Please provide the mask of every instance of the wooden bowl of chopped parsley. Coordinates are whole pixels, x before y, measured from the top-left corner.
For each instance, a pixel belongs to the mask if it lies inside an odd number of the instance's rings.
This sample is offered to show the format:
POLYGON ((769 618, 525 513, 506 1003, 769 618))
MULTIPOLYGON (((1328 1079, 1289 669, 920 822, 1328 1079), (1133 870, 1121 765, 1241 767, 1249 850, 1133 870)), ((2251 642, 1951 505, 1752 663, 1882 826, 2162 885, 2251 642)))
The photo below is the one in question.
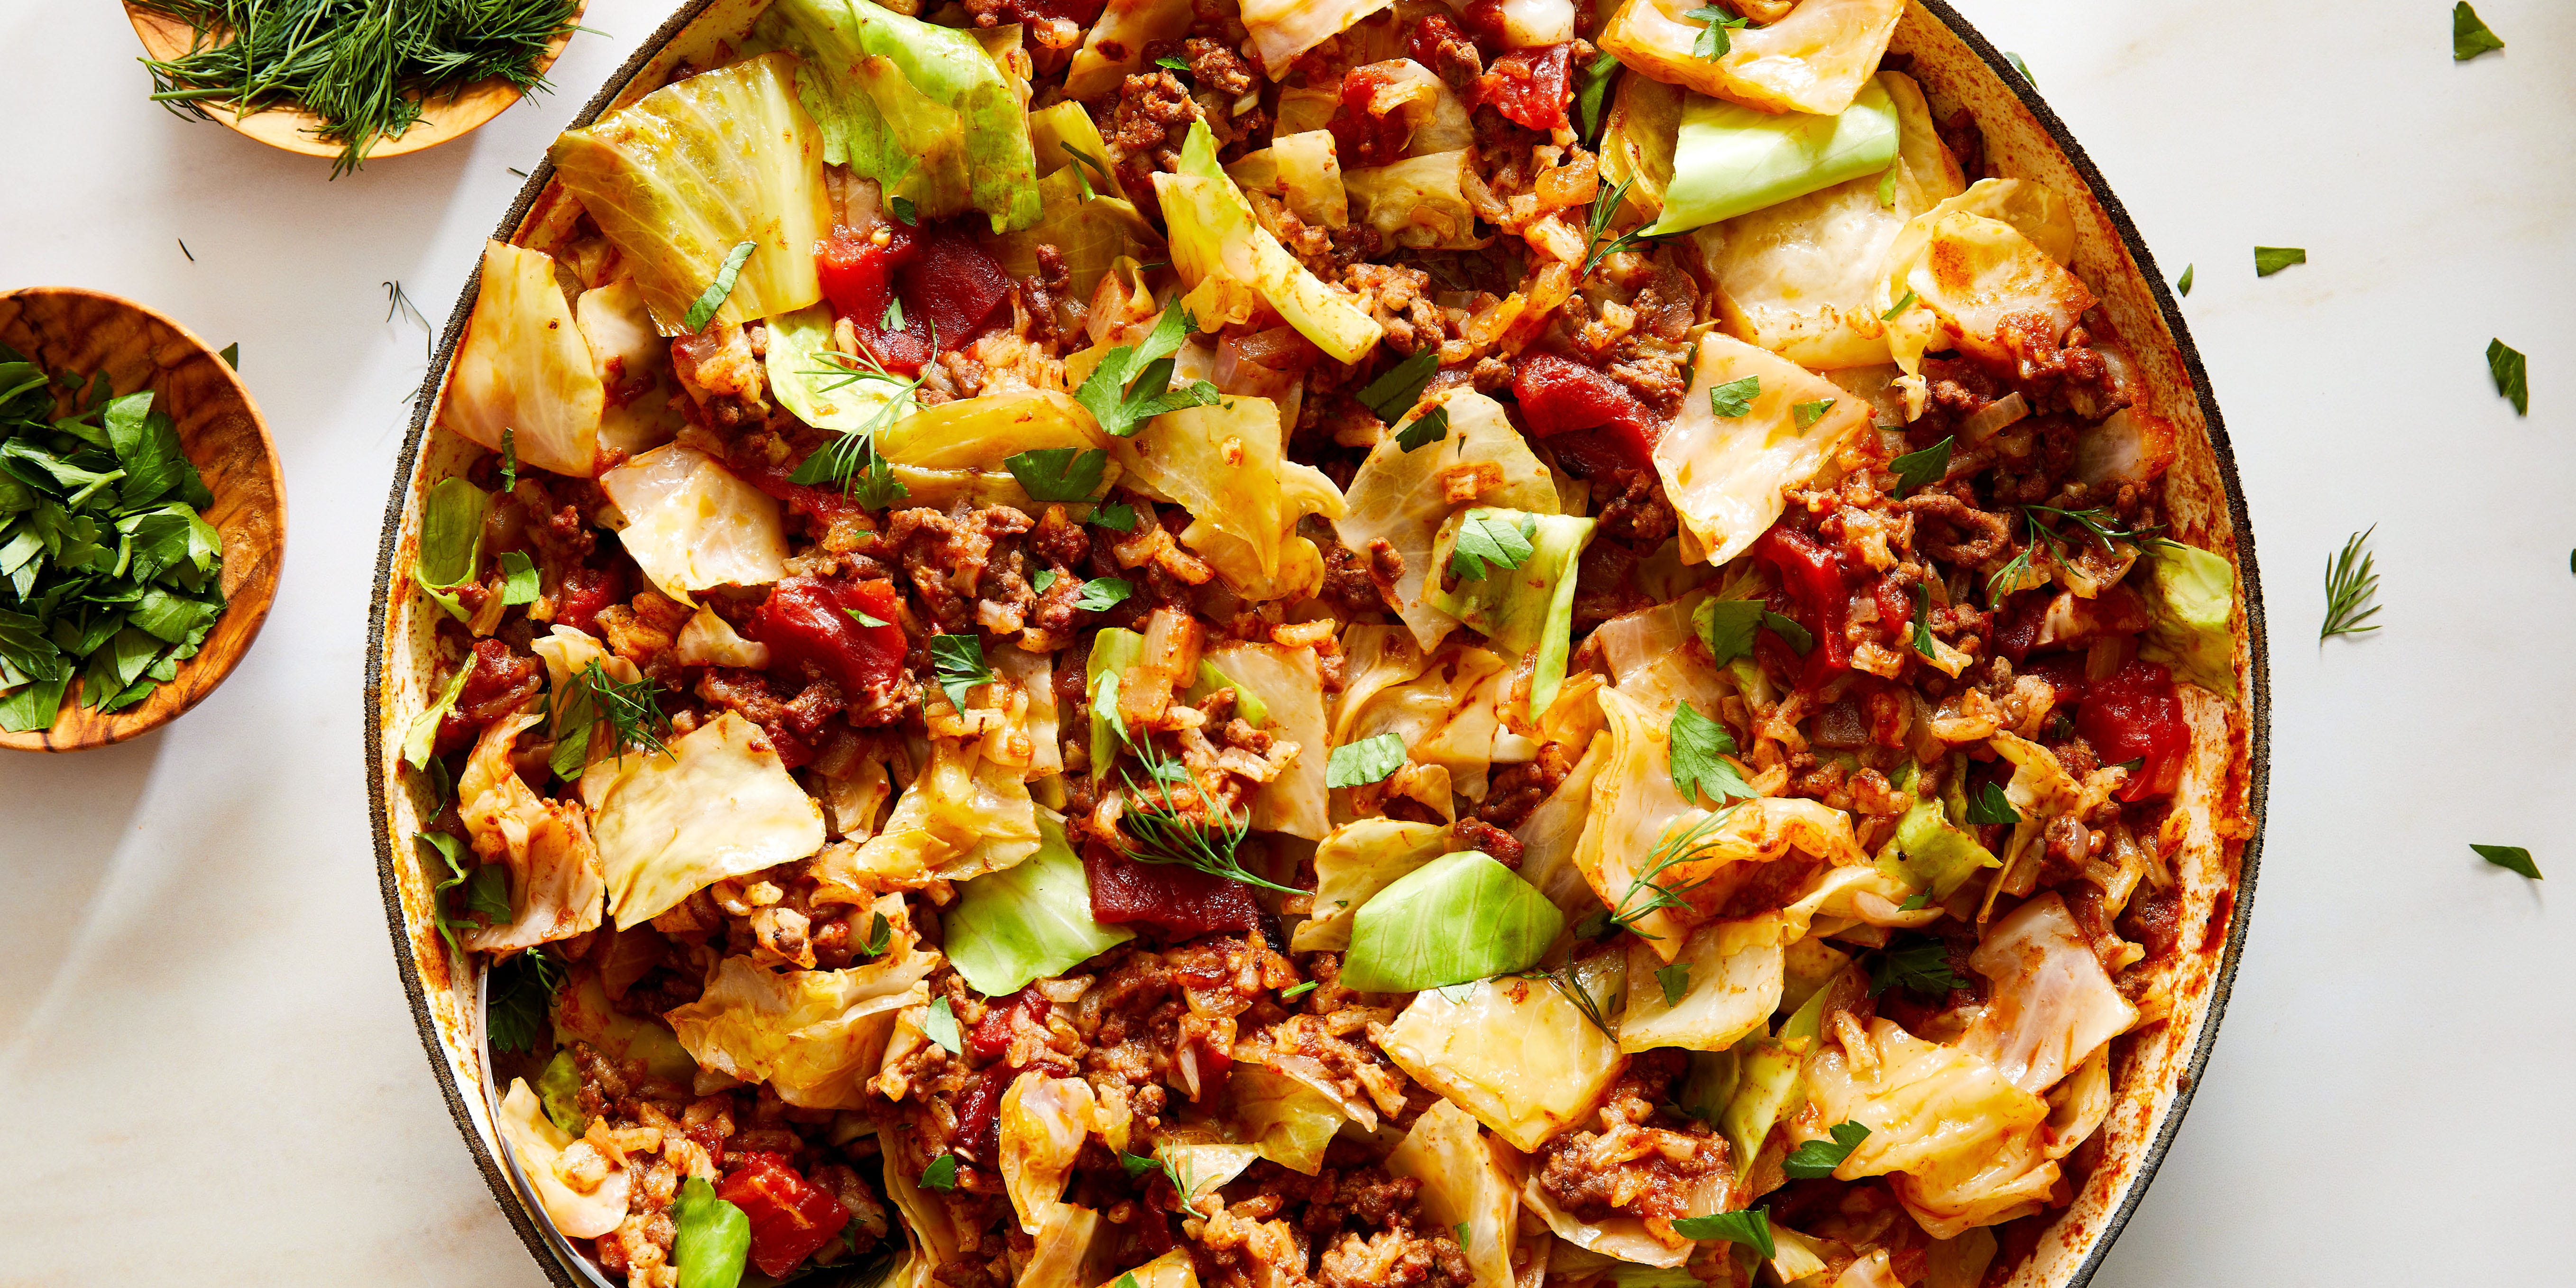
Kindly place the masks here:
POLYGON ((531 90, 546 89, 544 74, 577 29, 585 0, 470 0, 442 5, 388 7, 357 0, 127 0, 125 10, 144 46, 155 83, 153 98, 174 110, 217 121, 268 145, 299 154, 334 158, 333 178, 359 168, 364 161, 421 151, 462 136, 490 120, 531 90))
POLYGON ((286 534, 281 469, 266 424, 234 367, 235 349, 218 353, 174 320, 129 300, 78 288, 28 288, 0 295, 0 748, 62 752, 116 743, 161 726, 193 707, 227 677, 254 640, 273 602, 286 534))

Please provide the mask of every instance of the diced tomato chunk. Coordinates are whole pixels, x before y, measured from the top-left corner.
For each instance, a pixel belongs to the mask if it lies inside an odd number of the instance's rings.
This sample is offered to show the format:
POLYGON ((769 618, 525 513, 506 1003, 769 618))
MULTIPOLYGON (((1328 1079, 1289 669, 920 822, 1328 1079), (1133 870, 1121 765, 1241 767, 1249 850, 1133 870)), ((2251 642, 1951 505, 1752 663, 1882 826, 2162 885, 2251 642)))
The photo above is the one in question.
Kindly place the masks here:
POLYGON ((2164 665, 2134 659, 2109 678, 2090 685, 2075 715, 2075 727, 2105 765, 2142 760, 2118 798, 2132 803, 2153 795, 2170 795, 2177 788, 2191 739, 2172 680, 2164 665))
POLYGON ((1408 36, 1407 55, 1417 64, 1437 72, 1441 65, 1441 51, 1445 46, 1466 41, 1467 37, 1456 21, 1446 13, 1433 13, 1417 19, 1408 36))
POLYGON ((1178 939, 1219 932, 1246 933, 1258 927, 1260 910, 1246 885, 1179 865, 1141 863, 1094 846, 1085 848, 1084 859, 1094 920, 1104 924, 1148 924, 1178 939))
POLYGON ((1750 547, 1753 558, 1774 570, 1797 612, 1793 615, 1814 637, 1798 687, 1813 690, 1850 665, 1850 643, 1845 632, 1849 619, 1850 578, 1837 552, 1799 530, 1776 524, 1750 547))
POLYGON ((1006 1066, 996 1066, 984 1070, 960 1092, 955 1104, 957 1128, 952 1144, 970 1160, 986 1167, 998 1165, 998 1118, 1001 1100, 1015 1073, 1006 1066))
POLYGON ((569 626, 595 636, 601 634, 596 619, 598 613, 623 598, 624 577, 617 567, 598 569, 578 565, 566 571, 553 624, 569 626))
POLYGON ((844 226, 836 226, 824 242, 817 259, 818 277, 836 315, 851 321, 863 346, 884 366, 907 375, 915 374, 932 357, 930 321, 908 305, 902 312, 903 327, 890 329, 883 325, 890 305, 897 299, 897 273, 920 256, 920 241, 913 231, 897 224, 877 230, 887 235, 883 242, 844 226))
POLYGON ((2039 629, 2055 594, 2053 586, 2011 593, 1995 617, 1995 651, 2017 664, 2024 660, 2036 645, 2039 629))
POLYGON ((934 330, 937 352, 950 352, 968 346, 1013 293, 1012 282, 1000 263, 984 250, 962 226, 952 223, 922 230, 917 237, 920 253, 898 270, 898 279, 907 307, 907 330, 919 314, 934 330))
POLYGON ((908 645, 898 625, 900 597, 890 582, 802 576, 782 578, 745 630, 746 636, 770 646, 773 670, 797 670, 797 664, 809 662, 840 685, 846 698, 858 706, 860 697, 896 683, 903 670, 908 645), (883 624, 871 626, 858 621, 859 612, 883 624))
POLYGON ((1472 33, 1481 45, 1500 48, 1506 43, 1507 25, 1502 0, 1473 0, 1461 14, 1466 30, 1472 33))
POLYGON ((750 1261, 766 1276, 781 1277, 831 1240, 849 1220, 849 1212, 833 1194, 812 1184, 777 1154, 763 1152, 740 1154, 741 1165, 727 1176, 717 1190, 718 1197, 742 1209, 750 1227, 750 1261))
POLYGON ((1344 168, 1379 166, 1399 160, 1409 132, 1393 112, 1383 117, 1370 114, 1369 105, 1376 93, 1395 79, 1375 63, 1348 70, 1341 84, 1341 104, 1326 126, 1335 138, 1336 154, 1344 168))
POLYGON ((1620 459, 1633 468, 1652 469, 1652 450, 1661 433, 1661 422, 1627 387, 1600 370, 1554 354, 1538 353, 1522 357, 1515 372, 1514 395, 1532 435, 1543 438, 1585 430, 1602 429, 1620 459))
POLYGON ((1003 1057, 1009 1050, 1015 1027, 1013 1016, 1024 1016, 1031 1026, 1043 1027, 1053 1004, 1031 984, 1005 1002, 991 1005, 966 1039, 968 1054, 978 1062, 989 1062, 1003 1057))
POLYGON ((1515 50, 1496 59, 1477 83, 1477 102, 1494 107, 1501 115, 1531 130, 1547 131, 1566 126, 1571 45, 1562 43, 1536 48, 1515 50))

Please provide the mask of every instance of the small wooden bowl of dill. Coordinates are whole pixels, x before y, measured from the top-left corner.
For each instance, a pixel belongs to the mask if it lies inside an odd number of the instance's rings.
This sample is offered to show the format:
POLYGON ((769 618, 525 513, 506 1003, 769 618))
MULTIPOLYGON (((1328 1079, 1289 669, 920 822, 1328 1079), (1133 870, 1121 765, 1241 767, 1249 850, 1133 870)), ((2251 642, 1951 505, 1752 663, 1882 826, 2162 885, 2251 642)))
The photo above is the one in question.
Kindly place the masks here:
POLYGON ((68 753, 127 740, 175 719, 211 693, 247 653, 273 603, 282 560, 286 519, 281 468, 266 425, 234 366, 235 351, 219 353, 171 318, 120 297, 82 289, 38 287, 0 293, 0 548, 0 748, 68 753))
POLYGON ((421 151, 462 136, 496 116, 529 91, 548 88, 543 76, 576 30, 586 0, 451 0, 430 4, 384 4, 377 0, 125 0, 126 14, 144 45, 157 100, 172 110, 219 122, 262 143, 298 154, 334 158, 333 179, 367 161, 421 151))

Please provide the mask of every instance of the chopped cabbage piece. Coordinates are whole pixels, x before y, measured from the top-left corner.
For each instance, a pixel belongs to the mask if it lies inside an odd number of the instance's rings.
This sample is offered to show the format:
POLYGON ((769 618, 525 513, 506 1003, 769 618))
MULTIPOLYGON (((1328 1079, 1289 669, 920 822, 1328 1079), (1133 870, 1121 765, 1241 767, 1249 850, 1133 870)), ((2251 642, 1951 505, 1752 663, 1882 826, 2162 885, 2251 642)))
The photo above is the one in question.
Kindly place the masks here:
POLYGON ((933 738, 929 763, 896 802, 883 828, 848 858, 859 887, 918 889, 931 880, 959 881, 1009 869, 1039 853, 1042 841, 1035 802, 1018 767, 984 756, 980 743, 933 738))
MULTIPOLYGON (((1620 1049, 1633 1053, 1669 1046, 1711 1053, 1729 1048, 1748 1035, 1763 1030, 1780 1002, 1784 976, 1782 949, 1773 919, 1758 918, 1752 923, 1714 923, 1700 928, 1685 940, 1673 964, 1686 968, 1684 991, 1678 1003, 1668 1003, 1661 987, 1630 987, 1618 1028, 1620 1049)), ((1628 977, 1642 981, 1654 976, 1659 958, 1647 941, 1630 936, 1628 977)))
POLYGON ((1393 585, 1393 606, 1423 650, 1435 648, 1456 622, 1431 602, 1429 591, 1435 539, 1453 511, 1476 506, 1554 515, 1562 510, 1553 478, 1496 401, 1461 384, 1435 396, 1435 405, 1448 409, 1449 435, 1433 446, 1407 453, 1391 436, 1381 439, 1353 475, 1343 515, 1333 524, 1343 545, 1365 556, 1373 541, 1384 540, 1402 559, 1404 569, 1393 585))
POLYGON ((956 969, 977 992, 993 997, 1014 993, 1034 979, 1061 975, 1093 956, 1134 937, 1131 931, 1092 920, 1086 870, 1067 842, 1061 815, 1041 807, 1037 812, 1040 846, 1030 858, 1015 866, 963 882, 957 903, 945 913, 946 951, 956 969))
POLYGON ((1594 531, 1595 520, 1578 516, 1478 509, 1452 516, 1433 549, 1434 570, 1446 570, 1459 519, 1480 513, 1513 524, 1524 518, 1534 522, 1533 553, 1515 569, 1492 567, 1482 579, 1458 581, 1453 588, 1439 589, 1433 582, 1430 597, 1433 606, 1486 635, 1493 644, 1520 654, 1535 653, 1527 704, 1533 719, 1552 704, 1566 673, 1578 560, 1594 531))
POLYGON ((1025 1232, 1037 1235, 1060 1203, 1076 1159, 1094 1126, 1095 1097, 1089 1084, 1078 1078, 1054 1078, 1033 1069, 1019 1074, 1004 1092, 998 1120, 999 1163, 1008 1195, 1025 1232))
POLYGON ((1523 970, 1535 963, 1564 927, 1564 917, 1547 898, 1492 857, 1474 851, 1450 854, 1401 877, 1363 904, 1356 913, 1341 976, 1344 986, 1365 992, 1405 992, 1466 982, 1523 970))
POLYGON ((1699 634, 1693 616, 1703 597, 1694 593, 1651 608, 1623 615, 1599 626, 1595 632, 1619 692, 1659 719, 1668 719, 1685 702, 1702 715, 1717 719, 1734 688, 1720 669, 1710 664, 1706 649, 1690 647, 1699 634))
MULTIPOLYGON (((1833 1173, 1842 1180, 1902 1172, 1966 1181, 1999 1160, 2019 1176, 2018 1155, 2031 1150, 2036 1128, 2047 1118, 2047 1106, 2037 1097, 2014 1086, 1994 1064, 1964 1049, 1922 1041, 1883 1017, 1867 1026, 1876 1062, 1865 1069, 1834 1042, 1821 1042, 1805 1064, 1804 1073, 1819 1123, 1859 1122, 1871 1130, 1833 1173)), ((2053 1180, 2056 1165, 2040 1160, 2053 1180)))
POLYGON ((1627 1062, 1611 1036, 1594 1025, 1582 1010, 1544 979, 1508 978, 1418 993, 1380 1040, 1385 1053, 1411 1077, 1465 1109, 1518 1150, 1534 1151, 1555 1135, 1588 1119, 1627 1062))
MULTIPOLYGON (((1527 1168, 1520 1187, 1523 1205, 1541 1218, 1555 1235, 1569 1246, 1628 1265, 1678 1269, 1688 1261, 1695 1245, 1678 1234, 1658 1235, 1657 1227, 1669 1232, 1670 1226, 1659 1222, 1652 1228, 1640 1217, 1615 1212, 1594 1220, 1584 1220, 1567 1211, 1541 1182, 1537 1168, 1527 1168)), ((1608 1277, 1613 1285, 1625 1285, 1618 1266, 1613 1266, 1608 1277)), ((1682 1288, 1661 1279, 1648 1279, 1647 1283, 1682 1288)))
MULTIPOLYGON (((1041 179, 1070 167, 1079 171, 1099 197, 1133 202, 1118 171, 1108 167, 1109 148, 1085 105, 1070 98, 1028 115, 1037 173, 1041 179)), ((1088 300, 1088 290, 1077 292, 1078 299, 1088 300)))
POLYGON ((1992 1062, 2010 1083, 2034 1095, 2044 1091, 2137 1020, 2137 1010, 2121 995, 2060 895, 2050 890, 2026 902, 1990 926, 1969 959, 1970 966, 1990 981, 1990 1003, 1962 1038, 1961 1047, 1992 1062))
POLYGON ((1203 121, 1193 123, 1182 150, 1180 172, 1154 176, 1158 198, 1170 239, 1173 265, 1191 289, 1183 302, 1196 326, 1211 331, 1221 324, 1246 321, 1264 303, 1337 362, 1355 363, 1377 343, 1384 330, 1351 294, 1314 276, 1257 223, 1247 201, 1216 161, 1215 140, 1203 121))
POLYGON ((573 804, 538 797, 518 774, 512 751, 517 737, 543 717, 537 712, 523 712, 497 720, 482 732, 457 783, 457 810, 481 860, 505 865, 509 878, 510 919, 505 923, 467 929, 459 937, 460 946, 474 951, 503 952, 568 938, 596 928, 601 922, 602 894, 609 888, 588 818, 573 804))
MULTIPOLYGON (((1445 768, 1456 790, 1474 800, 1483 799, 1489 766, 1511 760, 1500 744, 1505 727, 1501 709, 1508 698, 1513 671, 1506 659, 1488 650, 1452 645, 1442 650, 1411 680, 1390 686, 1362 700, 1346 690, 1337 727, 1347 730, 1338 745, 1394 732, 1403 738, 1410 761, 1445 768)), ((1446 810, 1449 804, 1444 791, 1434 807, 1446 810)))
POLYGON ((866 430, 873 424, 890 424, 911 413, 916 406, 903 381, 859 374, 823 356, 830 350, 835 319, 828 304, 818 304, 770 318, 764 366, 770 389, 780 405, 810 426, 845 434, 866 430))
POLYGON ((1881 311, 1897 313, 1887 324, 1891 357, 1911 375, 1919 371, 1921 354, 1953 347, 1978 361, 2009 369, 2019 360, 2014 345, 2029 343, 2028 326, 2034 320, 2047 324, 2047 341, 2058 341, 2096 301, 2084 284, 2065 267, 2075 254, 2076 226, 2065 198, 2037 181, 1987 178, 1910 220, 1889 251, 1880 288, 1881 311), (1909 292, 1919 307, 1895 310, 1909 292), (2008 316, 2019 324, 2010 336, 2002 324, 2008 316))
POLYGON ((1802 0, 1777 23, 1729 31, 1729 52, 1711 60, 1693 52, 1706 24, 1687 15, 1697 0, 1629 0, 1603 26, 1596 42, 1631 71, 1768 111, 1833 115, 1847 108, 1879 62, 1904 11, 1904 0, 1802 0))
POLYGON ((1689 93, 1681 87, 1644 75, 1621 75, 1604 129, 1599 158, 1601 182, 1609 185, 1630 184, 1625 202, 1651 223, 1662 209, 1666 189, 1673 179, 1676 141, 1689 93))
MULTIPOLYGON (((1145 70, 1145 49, 1154 44, 1179 44, 1189 32, 1195 14, 1191 0, 1108 0, 1098 19, 1091 24, 1072 60, 1064 84, 1065 97, 1076 100, 1092 100, 1117 93, 1126 76, 1145 70)), ((1106 164, 1105 151, 1097 156, 1106 164)))
POLYGON ((1475 234, 1476 215, 1465 197, 1462 178, 1469 153, 1462 150, 1425 154, 1381 166, 1356 169, 1341 174, 1342 183, 1362 222, 1373 228, 1391 244, 1417 249, 1447 250, 1479 248, 1490 240, 1475 234))
POLYGON ((778 502, 731 473, 713 457, 693 447, 674 443, 647 453, 603 474, 598 483, 624 518, 619 541, 660 591, 681 603, 695 604, 690 592, 723 585, 758 586, 774 582, 784 574, 786 543, 778 502))
POLYGON ((1449 852, 1452 837, 1447 825, 1377 817, 1359 818, 1335 828, 1317 846, 1312 860, 1317 880, 1312 902, 1313 912, 1291 934, 1292 951, 1345 950, 1350 946, 1352 921, 1361 906, 1387 886, 1449 852))
POLYGON ((1850 106, 1833 115, 1776 114, 1730 102, 1693 95, 1686 103, 1674 147, 1672 178, 1664 190, 1662 212, 1650 233, 1665 236, 1755 211, 1885 170, 1900 154, 1897 112, 1885 88, 1874 81, 1865 83, 1850 106))
POLYGON ((900 928, 888 953, 867 964, 841 970, 768 971, 746 955, 721 958, 700 999, 667 1013, 680 1041, 702 1065, 749 1083, 768 1082, 786 1103, 812 1109, 865 1109, 865 1082, 877 1072, 900 1009, 928 1001, 927 976, 940 964, 938 952, 917 946, 899 896, 885 896, 874 909, 900 928))
POLYGON ((1919 800, 1900 820, 1895 839, 1908 875, 1937 901, 1946 900, 1980 869, 1998 867, 2002 863, 1978 842, 1974 835, 1948 822, 1940 802, 1919 800))
POLYGON ((1587 820, 1595 777, 1608 757, 1608 741, 1595 735, 1554 792, 1533 811, 1513 833, 1524 845, 1520 874, 1549 897, 1573 922, 1603 908, 1574 858, 1587 820))
MULTIPOLYGON (((638 1061, 654 1076, 684 1086, 694 1079, 698 1065, 670 1028, 657 1017, 629 1015, 616 1009, 608 997, 599 972, 584 965, 575 967, 568 985, 556 993, 550 1015, 554 1040, 559 1050, 579 1039, 614 1061, 638 1061)), ((634 932, 635 938, 659 932, 634 932)))
POLYGON ((522 1078, 513 1078, 508 1092, 494 1113, 495 1125, 544 1212, 556 1230, 569 1238, 597 1238, 611 1233, 626 1217, 632 1182, 625 1169, 611 1169, 588 1190, 576 1190, 562 1167, 562 1156, 575 1139, 547 1118, 540 1098, 522 1078))
POLYGON ((1277 80, 1284 75, 1293 59, 1390 4, 1393 0, 1247 0, 1241 11, 1241 19, 1270 79, 1277 80))
POLYGON ((669 343, 660 336, 641 293, 631 279, 621 278, 582 292, 574 304, 578 325, 589 347, 605 398, 599 430, 599 445, 634 457, 672 440, 686 420, 669 402, 679 391, 671 368, 669 343))
POLYGON ((505 429, 519 461, 559 474, 586 478, 594 475, 605 396, 595 361, 556 277, 551 256, 487 240, 476 301, 437 412, 441 426, 495 452, 502 450, 505 429))
POLYGON ((1679 519, 1705 552, 1705 563, 1720 567, 1743 553, 1784 511, 1783 489, 1811 481, 1845 439, 1872 424, 1870 404, 1795 364, 1731 336, 1713 333, 1702 337, 1688 394, 1653 451, 1654 462, 1679 519), (1759 391, 1744 416, 1719 417, 1710 403, 1713 388, 1749 376, 1759 377, 1759 391), (1827 401, 1824 411, 1802 426, 1795 408, 1827 401))
POLYGON ((2235 635, 2230 626, 2234 610, 2235 582, 2233 566, 2222 555, 2163 539, 2145 549, 2149 570, 2149 602, 2157 616, 2141 642, 2140 657, 2170 665, 2176 677, 2199 685, 2232 702, 2236 698, 2235 635))
POLYGON ((1102 1219, 1099 1212, 1070 1203, 1060 1203, 1051 1208, 1035 1234, 1034 1244, 1013 1288, 1085 1288, 1102 1219))
POLYGON ((708 288, 735 247, 746 240, 756 245, 710 324, 740 324, 805 307, 823 298, 813 248, 831 226, 820 131, 796 98, 796 61, 790 54, 772 53, 704 72, 660 89, 587 127, 560 135, 548 153, 561 181, 623 256, 662 335, 680 335, 690 307, 708 288))
POLYGON ((1512 1177, 1500 1166, 1476 1119, 1453 1103, 1442 1099, 1423 1112, 1384 1162, 1389 1174, 1421 1180, 1418 1202, 1435 1227, 1455 1230, 1479 1288, 1514 1288, 1511 1254, 1517 1235, 1518 1194, 1512 1177))
POLYGON ((610 908, 621 930, 648 921, 711 883, 813 855, 825 842, 821 809, 790 775, 757 727, 729 710, 670 744, 670 754, 635 752, 593 764, 582 779, 582 795, 593 811, 595 836, 605 866, 610 908))
POLYGON ((1104 194, 1082 195, 1086 180, 1096 188, 1098 180, 1076 164, 1060 168, 1038 180, 1042 216, 1030 228, 998 236, 990 247, 1008 275, 1021 279, 1038 273, 1037 246, 1052 245, 1062 256, 1070 279, 1071 299, 1085 302, 1120 257, 1136 260, 1162 256, 1162 240, 1128 200, 1104 194))
POLYGON ((819 125, 822 161, 848 165, 854 175, 878 180, 887 196, 912 200, 919 219, 943 219, 971 209, 985 213, 994 233, 1029 227, 1040 217, 1036 162, 1027 121, 1024 89, 985 46, 966 33, 922 21, 865 0, 774 0, 752 28, 753 39, 800 54, 797 85, 802 103, 819 125))
POLYGON ((1285 769, 1255 792, 1251 800, 1251 828, 1320 841, 1328 831, 1326 775, 1328 752, 1322 677, 1315 650, 1258 643, 1235 642, 1213 645, 1203 653, 1201 667, 1211 667, 1245 696, 1237 708, 1275 738, 1294 744, 1297 750, 1285 769))
POLYGON ((1237 1063, 1228 1078, 1232 1120, 1249 1136, 1262 1157, 1307 1176, 1319 1175, 1326 1150, 1348 1118, 1335 1101, 1300 1080, 1257 1063, 1237 1063))
POLYGON ((1334 136, 1324 129, 1284 133, 1274 130, 1270 146, 1244 155, 1225 169, 1247 192, 1261 190, 1282 198, 1285 205, 1307 225, 1341 229, 1349 224, 1349 198, 1334 136))
POLYGON ((1346 509, 1343 496, 1318 469, 1286 460, 1278 404, 1264 398, 1238 397, 1217 403, 1154 416, 1133 438, 1104 438, 1113 461, 1157 493, 1187 508, 1194 520, 1180 535, 1181 543, 1202 554, 1238 592, 1255 599, 1284 598, 1306 589, 1302 572, 1294 586, 1282 584, 1288 571, 1309 568, 1320 578, 1320 554, 1293 530, 1306 513, 1337 517, 1346 509))

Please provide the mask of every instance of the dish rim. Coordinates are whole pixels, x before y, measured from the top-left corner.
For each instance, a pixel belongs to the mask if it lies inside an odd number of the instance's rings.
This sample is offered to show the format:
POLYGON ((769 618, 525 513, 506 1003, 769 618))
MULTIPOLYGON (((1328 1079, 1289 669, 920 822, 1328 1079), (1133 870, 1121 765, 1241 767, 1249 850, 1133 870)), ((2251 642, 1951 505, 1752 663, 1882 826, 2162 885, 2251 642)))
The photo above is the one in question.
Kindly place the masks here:
MULTIPOLYGON (((2226 504, 2247 621, 2248 662, 2246 831, 2230 886, 2230 925, 2204 1001, 2205 1014, 2162 1124, 2138 1154, 2136 1173, 2062 1288, 2086 1288, 2150 1189, 2181 1127, 2215 1047, 2250 924, 2268 803, 2270 702, 2267 638, 2252 526, 2233 450, 2205 368, 2175 297, 2132 218, 2100 170, 2029 79, 1948 0, 1910 0, 1954 35, 2005 85, 2082 180, 2149 290, 2193 390, 2226 504)), ((438 391, 476 299, 478 281, 470 276, 449 316, 420 389, 391 486, 373 586, 362 689, 364 752, 379 882, 401 979, 423 1047, 450 1114, 495 1200, 527 1250, 559 1288, 583 1288, 556 1255, 508 1181, 506 1164, 481 1140, 447 1060, 410 944, 390 830, 384 775, 376 771, 384 732, 380 684, 403 520, 438 391)), ((593 123, 624 88, 696 18, 722 0, 684 0, 605 82, 565 128, 593 123)), ((552 161, 541 158, 491 236, 508 242, 553 178, 552 161)))

